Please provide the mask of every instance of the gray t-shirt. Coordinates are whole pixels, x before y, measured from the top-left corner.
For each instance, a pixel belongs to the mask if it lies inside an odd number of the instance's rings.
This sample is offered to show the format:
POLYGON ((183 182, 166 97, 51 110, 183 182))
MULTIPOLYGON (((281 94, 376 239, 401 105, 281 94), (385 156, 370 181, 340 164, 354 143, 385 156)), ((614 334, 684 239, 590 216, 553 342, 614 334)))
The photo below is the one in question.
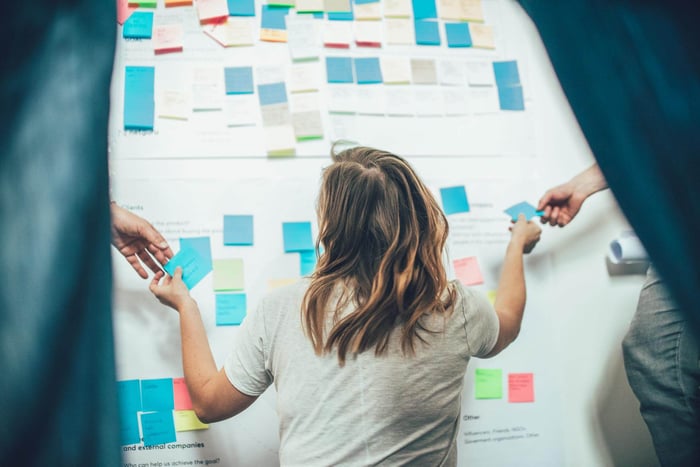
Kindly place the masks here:
POLYGON ((303 281, 277 290, 265 297, 255 312, 246 317, 224 367, 229 380, 240 392, 253 396, 261 395, 273 381, 277 392, 277 408, 280 424, 280 462, 282 466, 389 465, 453 466, 457 461, 456 445, 461 407, 461 394, 469 356, 486 356, 495 345, 499 330, 498 318, 485 295, 454 282, 457 292, 455 310, 446 317, 426 314, 422 324, 437 333, 421 333, 428 344, 416 343, 416 356, 407 356, 402 353, 400 343, 401 332, 392 333, 387 354, 377 357, 372 349, 356 356, 349 355, 344 367, 339 367, 336 353, 320 356, 315 354, 309 338, 305 336, 300 317, 301 303, 310 281, 303 281))

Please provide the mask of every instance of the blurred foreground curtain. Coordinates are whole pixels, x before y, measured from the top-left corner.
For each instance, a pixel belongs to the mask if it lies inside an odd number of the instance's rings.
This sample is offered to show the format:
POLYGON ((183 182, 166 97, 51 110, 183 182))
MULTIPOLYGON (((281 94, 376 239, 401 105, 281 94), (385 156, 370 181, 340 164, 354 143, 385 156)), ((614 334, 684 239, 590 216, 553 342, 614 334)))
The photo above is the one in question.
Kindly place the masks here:
POLYGON ((120 464, 111 308, 111 275, 109 233, 107 142, 110 79, 114 52, 115 28, 115 0, 41 0, 5 3, 0 18, 0 218, 0 266, 4 269, 0 283, 0 410, 0 464, 22 466, 116 466, 120 464))
POLYGON ((537 26, 563 89, 596 158, 619 204, 682 308, 700 332, 700 2, 665 0, 572 0, 563 1, 519 0, 537 26))

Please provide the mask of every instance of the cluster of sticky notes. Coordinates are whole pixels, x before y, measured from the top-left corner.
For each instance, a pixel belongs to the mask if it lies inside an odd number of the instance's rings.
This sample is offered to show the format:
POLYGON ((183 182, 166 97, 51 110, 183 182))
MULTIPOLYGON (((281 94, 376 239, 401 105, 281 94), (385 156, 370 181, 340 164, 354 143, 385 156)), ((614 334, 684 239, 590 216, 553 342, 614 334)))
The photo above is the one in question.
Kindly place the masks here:
MULTIPOLYGON (((213 286, 215 293, 216 326, 223 326, 240 325, 247 314, 247 301, 246 294, 241 292, 245 288, 244 273, 244 264, 242 259, 234 258, 218 259, 213 261, 213 286)), ((254 242, 254 221, 252 215, 224 215, 223 242, 224 246, 252 246, 254 242)), ((243 75, 243 81, 248 83, 248 75, 243 75)))
POLYGON ((293 156, 295 153, 295 146, 296 140, 293 127, 291 123, 291 117, 285 82, 274 82, 258 85, 258 94, 262 117, 267 154, 272 157, 293 156))
POLYGON ((284 249, 285 253, 299 253, 300 257, 300 275, 305 276, 311 274, 314 270, 316 266, 317 253, 315 247, 312 234, 311 222, 286 222, 282 224, 284 249))
POLYGON ((207 429, 208 425, 201 422, 194 413, 190 396, 183 378, 162 378, 158 379, 140 379, 118 381, 117 386, 119 406, 121 445, 137 444, 143 441, 144 446, 159 445, 176 441, 176 432, 207 429))
POLYGON ((191 289, 205 277, 213 268, 211 253, 210 237, 193 237, 191 238, 180 238, 180 251, 163 266, 165 270, 170 276, 174 275, 177 267, 182 267, 182 279, 186 286, 191 289))
MULTIPOLYGON (((475 399, 503 399, 503 378, 501 369, 493 369, 477 368, 475 371, 475 399)), ((508 373, 508 402, 513 403, 529 403, 534 402, 534 373, 508 373)))
POLYGON ((465 286, 479 285, 484 283, 483 277, 477 257, 466 257, 464 258, 453 260, 453 265, 456 278, 465 286))
POLYGON ((529 203, 524 201, 511 206, 503 211, 510 216, 512 221, 517 221, 520 214, 523 214, 528 221, 534 217, 544 215, 544 211, 535 209, 537 208, 529 203))
POLYGON ((462 185, 449 187, 440 188, 440 192, 443 208, 446 215, 461 213, 466 213, 470 211, 469 203, 467 197, 466 188, 462 185))
POLYGON ((155 68, 146 66, 126 66, 125 71, 124 110, 124 130, 132 130, 149 131, 153 130, 155 107, 154 93, 155 79, 155 68))
POLYGON ((260 38, 262 41, 275 42, 287 42, 287 34, 286 17, 289 13, 289 6, 275 5, 268 4, 262 6, 261 17, 260 38))
POLYGON ((501 61, 499 62, 493 62, 494 71, 500 106, 501 110, 510 110, 521 111, 525 110, 522 83, 521 85, 517 61, 501 61))

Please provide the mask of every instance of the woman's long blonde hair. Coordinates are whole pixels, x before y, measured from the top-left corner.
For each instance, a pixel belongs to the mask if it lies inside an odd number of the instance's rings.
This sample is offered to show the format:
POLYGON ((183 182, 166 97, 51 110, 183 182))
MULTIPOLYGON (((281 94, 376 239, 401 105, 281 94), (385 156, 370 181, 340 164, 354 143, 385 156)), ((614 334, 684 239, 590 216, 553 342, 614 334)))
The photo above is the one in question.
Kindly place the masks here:
POLYGON ((430 332, 419 321, 424 314, 449 312, 455 299, 455 292, 451 287, 447 294, 447 277, 442 261, 442 254, 448 233, 448 222, 433 196, 404 159, 391 153, 364 147, 355 147, 332 155, 333 164, 324 170, 318 202, 319 230, 317 246, 324 249, 302 303, 302 324, 318 355, 337 349, 340 365, 344 364, 348 353, 357 354, 374 347, 376 356, 385 353, 393 330, 400 327, 402 331, 401 345, 403 353, 414 354, 416 340, 425 341, 419 332, 430 332), (345 290, 335 308, 333 324, 328 328, 329 303, 338 285, 342 285, 345 290), (354 311, 341 317, 340 312, 350 299, 354 302, 354 311))

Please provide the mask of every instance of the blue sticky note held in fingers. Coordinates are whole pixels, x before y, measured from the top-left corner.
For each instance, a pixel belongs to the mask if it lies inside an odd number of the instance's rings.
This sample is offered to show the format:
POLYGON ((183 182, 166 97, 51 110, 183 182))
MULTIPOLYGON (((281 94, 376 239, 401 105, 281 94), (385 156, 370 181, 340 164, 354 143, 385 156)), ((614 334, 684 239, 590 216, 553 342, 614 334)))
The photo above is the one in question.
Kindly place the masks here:
POLYGON ((517 221, 519 214, 524 214, 526 219, 528 221, 534 217, 541 216, 544 212, 536 209, 536 207, 525 201, 523 201, 508 208, 503 211, 510 216, 513 221, 517 221))
POLYGON ((238 293, 234 294, 216 294, 216 326, 240 325, 245 317, 247 308, 246 294, 238 293))
POLYGON ((364 58, 354 58, 354 66, 358 84, 371 84, 382 83, 382 75, 380 65, 379 58, 375 57, 368 57, 364 58))
POLYGON ((172 410, 166 411, 145 413, 141 414, 141 423, 143 434, 144 446, 151 446, 174 442, 176 441, 176 436, 174 420, 172 410))
POLYGON ((291 252, 313 251, 314 247, 310 222, 288 222, 283 224, 283 229, 284 251, 288 253, 291 252))
POLYGON ((174 399, 173 382, 172 378, 164 378, 160 379, 149 379, 141 380, 141 391, 142 411, 162 411, 174 409, 174 399))
POLYGON ((164 265, 164 269, 170 276, 174 275, 175 270, 178 266, 182 267, 183 273, 182 279, 186 286, 191 289, 205 277, 212 269, 212 263, 209 237, 203 237, 199 238, 180 239, 181 250, 164 265))
POLYGON ((468 201, 466 191, 464 186, 455 186, 453 187, 441 188, 440 192, 444 211, 446 215, 458 213, 465 213, 470 211, 470 207, 468 201))

